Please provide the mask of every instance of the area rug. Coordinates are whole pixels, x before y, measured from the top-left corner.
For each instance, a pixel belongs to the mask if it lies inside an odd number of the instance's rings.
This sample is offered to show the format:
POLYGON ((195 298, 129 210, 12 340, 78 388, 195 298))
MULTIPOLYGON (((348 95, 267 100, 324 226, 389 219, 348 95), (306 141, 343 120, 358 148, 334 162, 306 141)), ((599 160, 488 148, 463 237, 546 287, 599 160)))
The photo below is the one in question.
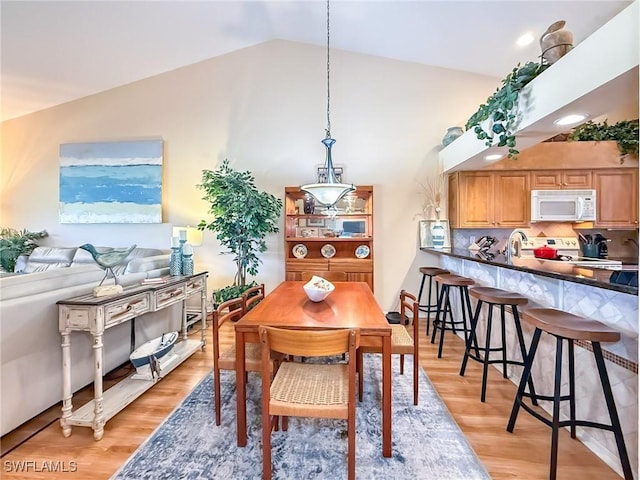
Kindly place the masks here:
MULTIPOLYGON (((458 480, 491 479, 425 374, 420 372, 419 406, 413 406, 412 381, 412 356, 405 357, 405 374, 400 376, 397 356, 392 359, 393 388, 392 458, 382 457, 381 396, 381 363, 379 355, 364 355, 365 375, 363 402, 357 405, 356 476, 362 479, 413 479, 458 480)), ((222 390, 222 425, 215 426, 212 373, 208 375, 137 450, 119 471, 112 476, 112 480, 149 479, 191 479, 195 480, 260 479, 262 471, 260 381, 259 374, 250 373, 247 388, 248 443, 246 447, 238 447, 236 443, 235 402, 235 373, 223 372, 221 376, 222 390)), ((346 477, 346 422, 338 420, 295 418, 291 417, 288 432, 273 432, 273 478, 277 480, 311 479, 318 480, 334 480, 346 477)))

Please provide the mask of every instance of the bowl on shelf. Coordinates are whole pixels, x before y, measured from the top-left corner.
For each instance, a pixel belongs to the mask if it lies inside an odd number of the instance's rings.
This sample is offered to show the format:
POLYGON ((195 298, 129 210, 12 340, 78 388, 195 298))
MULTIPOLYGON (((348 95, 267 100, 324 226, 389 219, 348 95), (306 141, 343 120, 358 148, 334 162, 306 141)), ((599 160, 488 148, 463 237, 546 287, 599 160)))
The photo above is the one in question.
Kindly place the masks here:
POLYGON ((330 282, 321 277, 317 276, 313 276, 310 281, 305 284, 303 288, 308 298, 313 302, 320 302, 326 299, 329 295, 336 287, 330 282))

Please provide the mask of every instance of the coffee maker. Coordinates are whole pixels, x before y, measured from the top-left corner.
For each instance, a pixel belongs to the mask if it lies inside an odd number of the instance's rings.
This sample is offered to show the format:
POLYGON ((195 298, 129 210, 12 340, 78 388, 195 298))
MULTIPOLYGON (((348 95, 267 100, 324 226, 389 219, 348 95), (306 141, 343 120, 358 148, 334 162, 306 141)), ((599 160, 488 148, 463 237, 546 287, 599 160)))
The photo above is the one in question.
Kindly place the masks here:
POLYGON ((600 234, 596 234, 594 240, 595 246, 596 244, 598 254, 598 258, 603 259, 608 258, 608 247, 607 243, 608 239, 607 239, 600 234))

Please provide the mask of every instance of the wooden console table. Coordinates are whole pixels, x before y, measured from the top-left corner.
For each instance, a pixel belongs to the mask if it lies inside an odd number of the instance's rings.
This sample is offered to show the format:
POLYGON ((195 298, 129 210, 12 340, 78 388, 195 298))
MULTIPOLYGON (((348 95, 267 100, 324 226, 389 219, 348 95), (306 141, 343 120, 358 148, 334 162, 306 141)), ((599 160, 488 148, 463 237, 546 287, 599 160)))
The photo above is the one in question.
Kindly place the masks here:
POLYGON ((103 335, 105 330, 147 313, 159 311, 177 303, 182 303, 182 340, 175 344, 171 352, 172 361, 162 368, 162 375, 167 374, 200 348, 204 350, 206 342, 206 285, 207 271, 193 275, 169 277, 166 283, 150 285, 143 285, 127 288, 120 294, 96 298, 89 294, 58 301, 59 311, 59 328, 62 338, 63 400, 61 424, 63 435, 69 437, 73 425, 93 428, 95 441, 103 437, 105 423, 156 383, 151 379, 140 379, 140 375, 134 374, 103 392, 103 335), (94 364, 94 399, 73 412, 71 384, 71 331, 82 331, 90 333, 93 338, 94 364), (191 319, 189 325, 200 319, 202 324, 200 340, 187 339, 187 298, 200 293, 200 303, 199 318, 191 319))

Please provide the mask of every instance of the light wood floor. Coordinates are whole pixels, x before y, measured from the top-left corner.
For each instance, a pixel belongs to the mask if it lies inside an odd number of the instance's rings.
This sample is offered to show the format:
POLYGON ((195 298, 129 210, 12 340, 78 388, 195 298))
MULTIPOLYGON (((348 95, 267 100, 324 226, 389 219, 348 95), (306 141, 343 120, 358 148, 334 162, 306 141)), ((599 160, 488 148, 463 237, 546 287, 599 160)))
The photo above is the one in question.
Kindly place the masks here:
MULTIPOLYGON (((94 441, 91 428, 74 427, 70 438, 64 438, 56 421, 3 457, 0 477, 4 479, 81 478, 87 480, 108 479, 171 412, 212 367, 211 347, 197 353, 106 424, 104 438, 98 442, 94 441), (17 462, 28 462, 29 471, 16 472, 17 462), (57 467, 58 473, 43 472, 44 462, 57 467)), ((452 335, 446 338, 443 359, 436 359, 436 349, 426 339, 422 329, 420 363, 493 479, 548 479, 548 461, 550 438, 550 430, 526 413, 520 413, 514 434, 509 434, 505 429, 516 387, 510 381, 502 379, 497 370, 491 368, 487 402, 483 405, 479 400, 480 365, 470 361, 465 377, 459 377, 458 372, 463 349, 462 341, 452 335)), ((561 435, 558 479, 605 480, 621 478, 578 441, 572 440, 564 430, 561 435)), ((225 330, 223 342, 229 344, 232 338, 232 330, 225 330)), ((414 452, 403 452, 412 455, 421 455, 418 444, 414 452)), ((407 371, 404 378, 393 381, 412 381, 407 371)), ((222 415, 233 415, 233 411, 226 410, 222 415)), ((207 334, 211 342, 211 328, 207 334)))

